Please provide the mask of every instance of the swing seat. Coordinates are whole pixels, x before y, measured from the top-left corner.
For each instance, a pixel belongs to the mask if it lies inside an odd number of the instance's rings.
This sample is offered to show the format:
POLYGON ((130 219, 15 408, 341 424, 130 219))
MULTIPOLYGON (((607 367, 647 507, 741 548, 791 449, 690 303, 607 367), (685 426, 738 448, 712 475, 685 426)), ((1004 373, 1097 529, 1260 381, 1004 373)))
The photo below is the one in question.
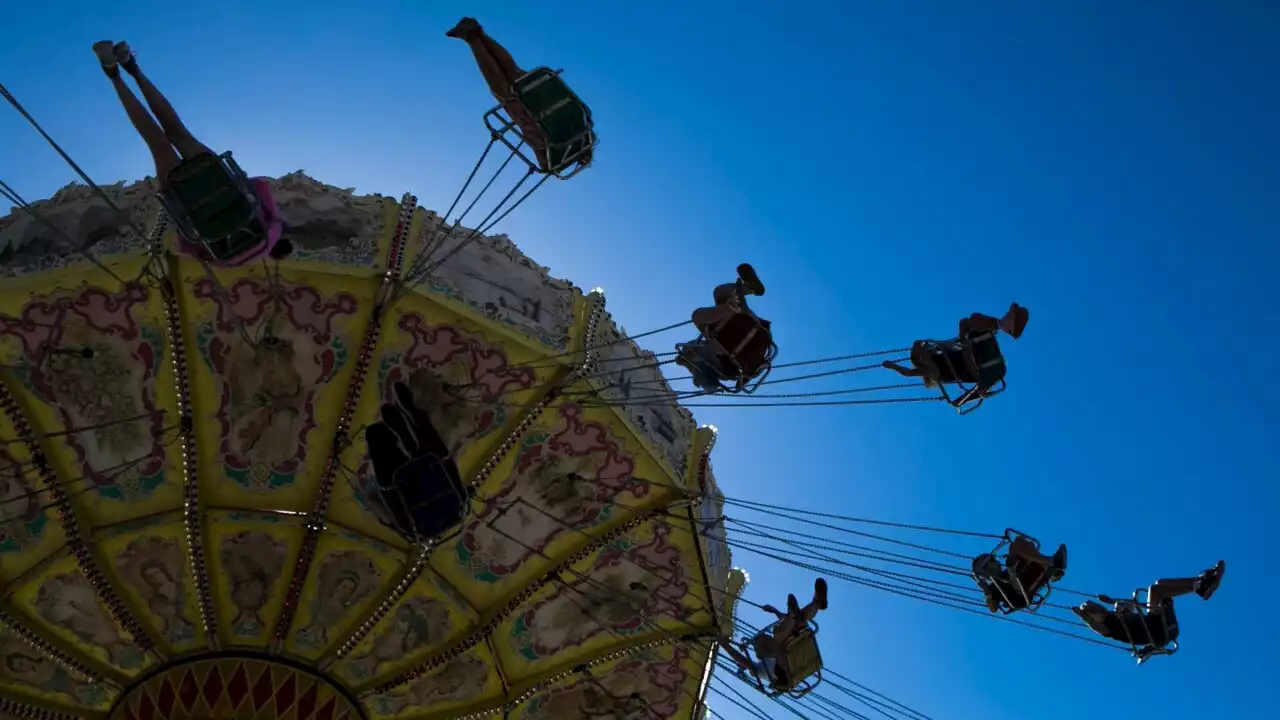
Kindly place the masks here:
POLYGON ((977 382, 971 384, 957 381, 960 393, 953 398, 946 388, 946 383, 940 383, 939 387, 944 399, 962 415, 968 414, 979 408, 985 400, 1004 391, 1007 386, 1005 380, 1007 367, 994 332, 985 332, 950 341, 926 341, 932 348, 934 357, 947 364, 953 378, 963 377, 976 378, 977 382), (964 364, 964 373, 952 364, 948 350, 959 350, 964 364))
POLYGON ((561 71, 540 67, 525 74, 513 84, 511 100, 523 109, 542 132, 543 137, 535 140, 525 137, 518 123, 505 115, 501 104, 485 113, 486 124, 492 133, 525 161, 533 171, 547 173, 566 180, 589 165, 591 152, 597 142, 591 111, 560 77, 561 71), (546 161, 542 163, 527 156, 521 149, 521 145, 528 145, 546 161), (510 132, 518 138, 516 145, 506 138, 510 132))
POLYGON ((255 254, 267 241, 267 234, 259 203, 246 175, 228 151, 220 156, 202 154, 183 161, 167 175, 169 187, 159 193, 159 200, 166 213, 174 222, 181 234, 192 241, 201 243, 216 261, 234 265, 255 254))
POLYGON ((441 542, 459 533, 470 506, 470 495, 453 460, 447 456, 428 454, 411 460, 394 474, 389 483, 378 482, 378 493, 386 512, 382 523, 413 542, 441 542))
POLYGON ((1134 591, 1132 599, 1119 602, 1116 606, 1116 612, 1133 612, 1142 616, 1145 637, 1135 638, 1128 630, 1128 623, 1123 624, 1131 648, 1130 653, 1135 659, 1138 665, 1142 665, 1153 657, 1175 654, 1179 649, 1177 620, 1174 614, 1172 602, 1168 603, 1160 615, 1164 644, 1158 644, 1146 620, 1151 616, 1147 609, 1149 598, 1144 599, 1148 588, 1139 588, 1134 591))
POLYGON ((697 347, 698 343, 705 342, 715 353, 721 367, 712 375, 720 381, 721 389, 726 392, 751 394, 762 384, 771 371, 778 349, 772 338, 769 322, 745 313, 738 313, 710 331, 711 335, 690 343, 677 345, 677 351, 684 357, 687 349, 697 347))
MULTIPOLYGON (((778 648, 777 659, 778 674, 783 680, 776 679, 768 688, 758 681, 756 681, 761 690, 774 697, 786 694, 799 700, 821 684, 823 663, 817 640, 818 626, 816 622, 811 621, 806 625, 799 629, 778 648)), ((759 633, 751 644, 757 648, 762 638, 771 636, 778 623, 774 623, 759 633)))
POLYGON ((1011 597, 1007 594, 1003 583, 995 582, 995 587, 1002 597, 999 608, 1001 613, 1006 615, 1021 611, 1032 613, 1037 612, 1050 595, 1052 588, 1052 569, 1039 567, 1029 563, 1018 563, 1016 567, 1010 565, 1010 559, 1007 550, 1014 540, 1020 537, 1030 542, 1039 551, 1040 545, 1038 540, 1012 528, 1006 530, 1003 537, 997 545, 989 554, 997 560, 1008 573, 1008 584, 1016 595, 1011 597))

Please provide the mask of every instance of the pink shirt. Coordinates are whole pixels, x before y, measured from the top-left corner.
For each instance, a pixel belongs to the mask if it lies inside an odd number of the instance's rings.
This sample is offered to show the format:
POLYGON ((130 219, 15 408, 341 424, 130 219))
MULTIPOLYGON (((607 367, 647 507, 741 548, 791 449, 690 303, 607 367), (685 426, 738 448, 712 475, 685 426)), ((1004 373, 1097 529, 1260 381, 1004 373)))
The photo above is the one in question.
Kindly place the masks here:
POLYGON ((251 247, 236 257, 221 261, 215 261, 202 243, 193 241, 179 233, 179 249, 183 254, 212 262, 225 266, 239 266, 268 256, 278 243, 281 237, 283 224, 266 178, 256 177, 249 180, 250 186, 259 202, 259 208, 265 228, 265 242, 251 247))

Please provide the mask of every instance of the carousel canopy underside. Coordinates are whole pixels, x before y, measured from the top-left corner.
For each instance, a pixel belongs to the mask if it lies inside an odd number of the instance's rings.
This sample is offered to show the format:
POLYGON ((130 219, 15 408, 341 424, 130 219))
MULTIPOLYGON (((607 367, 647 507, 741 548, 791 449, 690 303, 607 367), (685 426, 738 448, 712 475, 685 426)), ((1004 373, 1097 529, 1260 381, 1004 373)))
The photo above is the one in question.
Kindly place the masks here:
POLYGON ((724 545, 694 535, 721 511, 714 503, 688 503, 688 490, 716 491, 706 458, 715 437, 681 408, 651 399, 666 389, 650 355, 623 338, 597 296, 552 278, 501 235, 474 242, 372 324, 375 298, 434 237, 439 219, 408 197, 359 196, 294 174, 271 182, 296 253, 286 262, 206 273, 198 262, 164 252, 159 273, 141 277, 160 216, 149 183, 106 188, 151 237, 141 238, 87 187, 71 186, 35 208, 73 237, 90 238, 107 271, 51 245, 39 224, 16 212, 0 224, 0 570, 0 713, 21 717, 132 717, 445 718, 509 713, 512 718, 596 717, 641 702, 653 718, 693 715, 708 665, 708 638, 722 618, 730 562, 724 545), (395 382, 406 382, 456 450, 463 476, 478 481, 475 511, 456 538, 426 554, 378 522, 365 494, 373 478, 362 435, 395 382))

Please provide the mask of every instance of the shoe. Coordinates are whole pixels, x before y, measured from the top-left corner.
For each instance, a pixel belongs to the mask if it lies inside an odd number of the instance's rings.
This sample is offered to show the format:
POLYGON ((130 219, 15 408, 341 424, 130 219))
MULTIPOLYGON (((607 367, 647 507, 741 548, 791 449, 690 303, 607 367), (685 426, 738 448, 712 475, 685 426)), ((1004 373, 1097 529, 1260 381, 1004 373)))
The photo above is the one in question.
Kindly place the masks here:
POLYGON ((459 39, 464 39, 474 31, 481 29, 480 25, 476 19, 468 17, 464 17, 450 30, 445 33, 447 37, 459 39))
POLYGON ((1053 566, 1060 574, 1064 574, 1067 568, 1067 550, 1065 544, 1060 544, 1060 546, 1052 557, 1053 566))
POLYGON ((749 264, 743 264, 737 265, 737 270, 741 286, 743 289, 744 294, 762 296, 765 294, 765 288, 753 267, 749 264))
POLYGON ((798 615, 800 612, 800 607, 797 599, 794 594, 789 594, 787 600, 787 611, 789 615, 798 615))
POLYGON ((1225 571, 1225 561, 1220 561, 1215 567, 1204 572, 1200 578, 1195 591, 1202 599, 1207 601, 1216 591, 1220 585, 1222 577, 1225 571))
POLYGON ((132 74, 136 72, 137 68, 135 59, 136 55, 127 42, 122 41, 115 44, 112 51, 119 65, 132 74))
POLYGON ((826 610, 828 606, 828 587, 825 579, 820 578, 815 581, 814 601, 819 610, 826 610))
POLYGON ((1029 310, 1021 306, 1017 302, 1012 302, 1007 315, 1011 325, 1007 331, 1010 336, 1017 340, 1023 333, 1029 320, 1029 310))
POLYGON ((103 40, 93 44, 92 48, 100 63, 104 71, 110 76, 115 76, 118 72, 118 66, 119 62, 113 50, 113 42, 109 40, 103 40))

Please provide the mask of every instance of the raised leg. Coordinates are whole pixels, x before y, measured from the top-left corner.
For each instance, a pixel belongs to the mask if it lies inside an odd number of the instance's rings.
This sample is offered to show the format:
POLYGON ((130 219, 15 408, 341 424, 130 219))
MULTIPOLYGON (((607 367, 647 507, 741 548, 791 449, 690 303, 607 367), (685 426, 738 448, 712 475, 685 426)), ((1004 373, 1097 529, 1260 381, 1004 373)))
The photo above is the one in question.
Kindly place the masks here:
POLYGON ((525 74, 516 64, 509 52, 486 34, 478 22, 471 18, 464 18, 446 35, 465 41, 472 51, 481 72, 493 95, 500 100, 507 100, 512 96, 514 82, 525 74))
POLYGON ((126 70, 134 77, 148 105, 163 129, 169 143, 174 146, 185 160, 203 153, 214 154, 212 150, 197 140, 185 126, 174 109, 165 97, 138 67, 131 51, 125 43, 117 44, 116 53, 126 70))
POLYGON ((138 99, 119 74, 118 68, 113 68, 115 72, 108 71, 109 78, 132 124, 149 149, 155 165, 158 186, 163 189, 167 186, 167 177, 170 171, 178 165, 180 160, 160 126, 138 99))
POLYGON ((694 311, 691 316, 693 323, 704 335, 708 334, 711 328, 732 318, 738 313, 737 309, 727 304, 712 307, 700 308, 694 311))
POLYGON ((827 608, 827 585, 824 579, 819 578, 815 583, 815 591, 812 600, 797 612, 791 612, 779 622, 775 629, 774 634, 775 641, 780 645, 797 632, 800 627, 807 624, 815 618, 818 612, 827 608))
POLYGON ((1199 586, 1200 578, 1159 579, 1148 588, 1148 607, 1153 608, 1157 607, 1164 601, 1195 592, 1199 586))

